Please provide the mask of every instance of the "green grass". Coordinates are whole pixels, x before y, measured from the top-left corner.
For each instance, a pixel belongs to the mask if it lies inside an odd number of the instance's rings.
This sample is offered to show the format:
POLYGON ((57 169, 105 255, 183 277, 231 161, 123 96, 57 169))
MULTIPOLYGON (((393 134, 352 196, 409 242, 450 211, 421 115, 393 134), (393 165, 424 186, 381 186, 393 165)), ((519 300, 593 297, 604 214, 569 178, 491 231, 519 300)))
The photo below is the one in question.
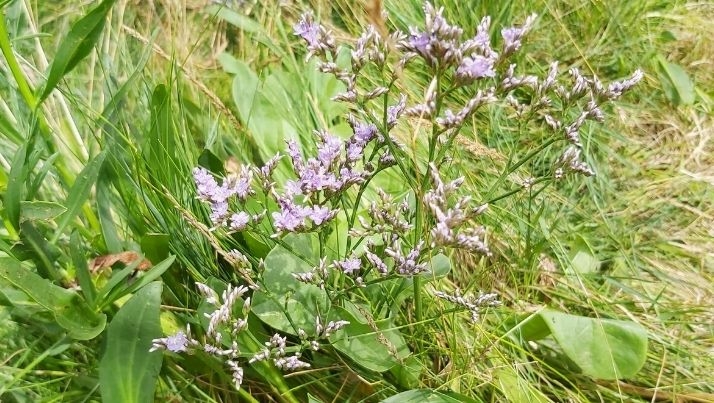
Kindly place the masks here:
MULTIPOLYGON (((428 324, 409 330, 411 301, 404 304, 406 315, 399 320, 410 343, 424 347, 416 358, 425 370, 415 386, 458 392, 479 401, 712 401, 714 397, 714 231, 714 162, 712 109, 714 54, 711 4, 680 1, 599 2, 580 0, 513 2, 465 2, 443 1, 447 18, 465 27, 475 27, 482 15, 492 15, 494 27, 508 26, 535 11, 541 16, 520 53, 520 71, 542 74, 551 60, 560 60, 562 69, 574 66, 608 81, 625 77, 638 67, 646 71, 645 81, 606 111, 606 123, 584 129, 586 154, 598 173, 593 179, 561 182, 531 200, 523 194, 493 204, 483 219, 494 254, 490 259, 457 253, 451 275, 439 283, 440 288, 498 292, 504 305, 473 326, 439 300, 428 298, 423 316, 428 324), (647 361, 637 376, 616 382, 593 380, 564 365, 555 345, 522 343, 509 332, 511 322, 547 306, 586 317, 629 320, 646 328, 650 340, 647 361), (659 57, 681 66, 695 84, 697 96, 693 105, 674 104, 659 57), (572 256, 585 245, 598 265, 593 273, 578 272, 572 256)), ((74 287, 77 267, 69 257, 73 246, 86 258, 134 249, 160 260, 170 252, 177 261, 164 275, 163 309, 177 322, 191 321, 201 299, 192 284, 213 277, 238 284, 240 277, 221 257, 227 250, 244 245, 243 240, 206 233, 200 224, 209 222, 207 209, 196 199, 189 169, 207 159, 241 165, 271 156, 289 131, 273 122, 282 120, 293 127, 307 149, 311 130, 337 123, 342 110, 324 100, 335 84, 306 65, 290 24, 309 7, 341 38, 354 38, 370 20, 367 10, 351 1, 280 5, 275 2, 248 2, 238 10, 256 23, 258 32, 217 19, 201 2, 154 1, 143 4, 121 0, 114 6, 95 51, 67 76, 34 116, 5 58, 0 61, 0 189, 7 210, 16 151, 35 137, 41 162, 30 177, 37 178, 47 160, 47 174, 34 192, 23 187, 21 199, 64 202, 86 163, 102 150, 110 150, 92 193, 55 242, 56 222, 38 221, 37 231, 49 240, 42 253, 29 249, 30 239, 6 222, 0 236, 2 249, 37 262, 49 255, 63 287, 74 287), (264 84, 265 99, 237 105, 233 96, 251 94, 226 63, 224 51, 252 70, 264 84), (157 240, 152 234, 169 234, 168 242, 157 240), (72 245, 71 234, 81 241, 72 245)), ((62 330, 50 320, 27 320, 9 308, 2 308, 0 399, 10 401, 99 401, 98 366, 102 339, 62 344, 62 330)), ((455 175, 465 175, 473 198, 482 200, 511 153, 522 153, 539 138, 534 128, 521 128, 506 112, 494 109, 475 118, 461 138, 451 169, 455 175)), ((37 88, 71 24, 81 16, 75 2, 13 1, 3 7, 8 33, 20 66, 31 87, 37 88)), ((307 392, 325 401, 376 401, 397 392, 392 375, 377 376, 334 351, 315 356, 315 369, 286 377, 284 385, 303 399, 307 392)), ((231 401, 238 399, 227 373, 199 356, 164 358, 156 400, 231 401)), ((386 1, 387 26, 405 29, 422 21, 421 2, 386 1)), ((244 389, 258 401, 285 401, 276 382, 264 373, 247 371, 244 389)), ((553 156, 543 156, 510 177, 500 190, 547 167, 553 156)), ((415 74, 402 90, 417 100, 429 79, 415 74)), ((408 138, 419 128, 416 122, 400 126, 398 135, 408 138)))

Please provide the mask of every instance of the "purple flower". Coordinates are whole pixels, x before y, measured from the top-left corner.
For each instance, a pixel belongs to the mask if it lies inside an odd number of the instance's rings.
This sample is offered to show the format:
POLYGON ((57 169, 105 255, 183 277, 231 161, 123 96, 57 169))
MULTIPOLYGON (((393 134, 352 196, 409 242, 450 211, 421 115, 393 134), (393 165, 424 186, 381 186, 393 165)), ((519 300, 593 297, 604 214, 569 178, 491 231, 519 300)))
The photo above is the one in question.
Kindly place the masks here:
POLYGON ((300 150, 298 144, 293 140, 288 140, 287 143, 288 148, 287 151, 292 161, 295 172, 299 174, 304 168, 304 164, 300 150))
POLYGON ((342 185, 341 181, 337 179, 333 173, 327 172, 325 168, 320 165, 315 160, 311 160, 309 166, 304 170, 300 176, 300 182, 302 190, 309 192, 321 191, 326 189, 335 191, 340 189, 342 185))
POLYGON ((179 331, 173 335, 162 338, 152 339, 152 346, 149 352, 165 349, 174 352, 186 352, 189 346, 193 346, 198 345, 196 341, 189 338, 186 333, 190 333, 190 327, 187 326, 187 332, 179 331))
POLYGON ((489 31, 491 20, 489 16, 485 16, 487 17, 483 17, 477 29, 477 33, 473 40, 476 46, 483 50, 490 49, 490 42, 489 31))
POLYGON ((278 163, 282 157, 282 155, 278 153, 273 157, 265 163, 265 165, 259 169, 259 175, 261 179, 268 180, 272 175, 272 174, 276 168, 278 163))
POLYGON ((320 43, 320 26, 312 21, 312 15, 306 13, 302 15, 300 20, 293 26, 294 34, 299 36, 307 42, 309 47, 319 47, 320 43))
POLYGON ((179 331, 174 335, 166 338, 166 346, 167 350, 174 352, 185 352, 188 344, 188 339, 183 331, 179 331))
POLYGON ((228 214, 228 209, 229 207, 227 201, 216 202, 211 204, 212 211, 210 215, 211 220, 215 225, 221 224, 228 214))
POLYGON ((402 94, 400 98, 398 103, 387 108, 387 124, 390 129, 395 126, 398 119, 404 111, 406 107, 406 96, 402 94))
POLYGON ((522 29, 513 27, 510 28, 502 29, 501 33, 504 40, 504 47, 509 49, 518 50, 521 45, 521 38, 523 34, 522 29))
POLYGON ((346 151, 348 161, 353 162, 358 160, 363 157, 364 147, 364 143, 356 141, 352 141, 348 143, 347 142, 346 151))
POLYGON ((243 212, 233 214, 230 218, 230 227, 232 230, 239 231, 245 229, 250 220, 250 216, 244 212, 243 212))
POLYGON ((401 253, 399 242, 396 242, 392 247, 385 249, 385 253, 394 259, 395 270, 402 275, 415 275, 427 270, 426 263, 420 263, 418 262, 423 246, 423 241, 420 241, 406 256, 401 253))
POLYGON ((428 58, 429 54, 430 35, 426 32, 422 32, 412 31, 408 41, 409 46, 422 56, 428 58))
POLYGON ((281 198, 278 202, 281 208, 280 212, 273 212, 272 215, 275 227, 278 232, 288 231, 289 232, 294 232, 301 229, 304 225, 304 219, 313 211, 311 209, 296 205, 291 199, 281 198))
POLYGON ((322 206, 313 206, 312 211, 309 217, 313 222, 314 224, 318 226, 334 217, 336 215, 336 211, 332 212, 329 208, 322 206))
POLYGON ((229 195, 237 195, 241 200, 245 200, 248 196, 254 193, 251 187, 251 183, 253 175, 253 171, 248 167, 244 166, 239 177, 235 182, 235 183, 229 191, 229 195))
POLYGON ((353 139, 359 142, 363 143, 367 143, 376 137, 378 131, 376 126, 372 124, 356 123, 353 128, 354 132, 353 139))
POLYGON ((286 196, 293 196, 300 195, 302 194, 302 190, 300 184, 300 182, 293 180, 288 180, 285 184, 285 188, 286 196))
POLYGON ((336 161, 340 154, 340 150, 342 143, 340 139, 334 136, 327 134, 322 134, 322 143, 318 147, 318 159, 324 167, 329 167, 336 161))
POLYGON ((517 50, 521 47, 521 41, 523 37, 532 27, 535 21, 536 14, 531 14, 526 20, 523 26, 519 28, 518 27, 514 27, 502 29, 501 34, 504 40, 504 53, 511 53, 517 50))
POLYGON ((495 60, 478 55, 475 55, 470 57, 464 58, 457 70, 456 75, 459 79, 468 82, 485 77, 495 77, 495 70, 493 69, 495 60))
POLYGON ((335 267, 341 270, 348 275, 352 275, 360 270, 361 263, 360 259, 352 257, 342 261, 336 261, 333 263, 335 267))
POLYGON ((370 263, 378 270, 381 275, 388 275, 388 268, 382 259, 368 249, 365 249, 365 256, 370 263))
POLYGON ((193 168, 193 173, 194 181, 197 187, 197 191, 199 198, 205 201, 210 201, 213 199, 213 195, 217 192, 219 187, 216 181, 212 175, 206 169, 199 167, 193 168))

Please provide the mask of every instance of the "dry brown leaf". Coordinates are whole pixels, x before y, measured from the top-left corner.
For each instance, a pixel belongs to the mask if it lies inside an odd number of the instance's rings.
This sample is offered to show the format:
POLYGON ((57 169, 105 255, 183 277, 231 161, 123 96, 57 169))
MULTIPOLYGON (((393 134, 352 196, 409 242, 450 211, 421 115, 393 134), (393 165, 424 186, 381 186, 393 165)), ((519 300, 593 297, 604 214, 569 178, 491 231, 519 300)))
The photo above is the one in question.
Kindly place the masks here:
MULTIPOLYGON (((91 273, 95 274, 102 269, 111 267, 118 262, 122 263, 127 266, 132 264, 143 257, 136 252, 132 251, 121 252, 121 253, 99 256, 93 259, 89 263, 89 269, 91 273)), ((152 263, 148 259, 144 259, 135 269, 139 271, 145 271, 152 267, 152 263)))

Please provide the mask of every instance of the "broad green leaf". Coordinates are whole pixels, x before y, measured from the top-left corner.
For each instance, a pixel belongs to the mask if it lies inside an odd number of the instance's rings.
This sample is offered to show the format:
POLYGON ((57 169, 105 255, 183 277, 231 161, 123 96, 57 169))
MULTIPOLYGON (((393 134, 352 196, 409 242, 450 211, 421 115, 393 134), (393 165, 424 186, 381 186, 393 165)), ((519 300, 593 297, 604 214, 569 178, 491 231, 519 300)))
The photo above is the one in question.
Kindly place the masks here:
POLYGON ((462 402, 443 393, 429 389, 412 389, 393 396, 382 401, 382 403, 459 403, 462 402))
POLYGON ((675 105, 690 105, 694 103, 696 97, 695 86, 691 79, 684 69, 679 65, 674 63, 668 62, 665 58, 660 55, 658 61, 661 73, 661 77, 663 86, 668 99, 675 105))
POLYGON ((336 349, 366 369, 377 372, 383 372, 387 371, 408 357, 410 352, 402 335, 389 320, 375 321, 378 332, 369 325, 362 322, 346 309, 334 306, 330 312, 330 320, 346 320, 351 323, 329 338, 336 349), (384 344, 385 339, 390 346, 384 344), (384 338, 380 337, 380 333, 384 338))
POLYGON ((260 81, 256 73, 245 63, 233 57, 225 56, 221 59, 227 66, 229 62, 231 72, 235 75, 232 88, 234 101, 238 110, 240 118, 244 123, 249 124, 260 85, 260 81))
POLYGON ((226 54, 221 60, 227 71, 231 71, 234 75, 232 87, 233 98, 236 105, 240 119, 249 128, 250 141, 257 145, 262 159, 269 159, 284 148, 284 139, 296 137, 296 130, 280 116, 280 110, 286 108, 286 105, 274 105, 261 91, 262 83, 257 74, 245 63, 226 54))
POLYGON ((524 332, 524 337, 532 336, 526 339, 534 340, 550 333, 568 358, 574 362, 586 375, 601 379, 617 379, 633 377, 642 367, 646 359, 648 340, 646 330, 634 322, 606 319, 591 318, 572 315, 549 309, 545 309, 528 319, 527 326, 528 332, 524 332))
POLYGON ((427 279, 434 280, 445 277, 450 271, 451 267, 451 263, 449 258, 443 254, 436 254, 430 261, 429 272, 422 274, 422 277, 426 277, 427 279))
POLYGON ((599 259, 595 255, 593 250, 585 239, 579 236, 578 238, 571 248, 570 259, 572 268, 579 274, 591 274, 595 273, 599 270, 601 263, 599 259))
POLYGON ((69 32, 62 40, 60 44, 47 76, 48 77, 38 101, 40 104, 55 89, 61 79, 75 67, 79 62, 90 54, 94 46, 97 42, 105 26, 107 14, 117 0, 105 0, 79 20, 73 24, 69 32))
POLYGON ((216 174, 225 174, 225 170, 223 161, 219 158, 212 152, 208 149, 204 149, 198 159, 198 165, 216 174))
POLYGON ((390 373, 394 376, 399 386, 406 388, 415 388, 419 386, 420 382, 420 378, 424 368, 420 361, 415 356, 409 355, 403 362, 396 365, 390 369, 390 373))
POLYGON ((48 221, 53 219, 65 212, 67 209, 59 203, 46 201, 22 201, 20 208, 20 222, 27 221, 34 221, 43 220, 48 221))
POLYGON ((122 306, 107 328, 106 337, 106 348, 99 364, 100 387, 103 403, 126 403, 153 402, 156 383, 161 366, 163 355, 160 351, 149 353, 152 344, 152 340, 162 336, 160 325, 160 309, 162 285, 157 281, 144 287, 122 306))
POLYGON ((40 277, 28 269, 21 266, 20 262, 14 259, 6 257, 0 257, 0 282, 20 290, 33 302, 46 311, 52 312, 58 324, 63 328, 67 330, 70 337, 82 340, 89 340, 101 333, 106 324, 106 316, 92 311, 78 294, 69 290, 53 285, 47 280, 40 277))
MULTIPOLYGON (((254 293, 253 297, 252 310, 260 319, 270 326, 287 333, 295 335, 300 328, 309 333, 314 333, 316 315, 328 312, 330 304, 325 291, 314 285, 299 282, 290 274, 310 271, 314 267, 283 246, 276 246, 267 256, 264 262, 265 268, 263 275, 264 287, 254 293)), ((289 243, 293 250, 304 258, 317 261, 312 244, 312 238, 307 235, 287 237, 285 241, 289 243)))
POLYGON ((98 177, 102 166, 108 152, 108 150, 104 150, 90 161, 78 175, 68 194, 66 201, 64 204, 67 209, 58 219, 57 228, 51 242, 55 243, 65 228, 77 215, 90 194, 92 188, 98 177))
POLYGON ((152 264, 156 264, 157 262, 161 262, 168 258, 169 254, 169 247, 170 237, 168 234, 156 233, 147 233, 141 239, 141 250, 144 255, 152 264))

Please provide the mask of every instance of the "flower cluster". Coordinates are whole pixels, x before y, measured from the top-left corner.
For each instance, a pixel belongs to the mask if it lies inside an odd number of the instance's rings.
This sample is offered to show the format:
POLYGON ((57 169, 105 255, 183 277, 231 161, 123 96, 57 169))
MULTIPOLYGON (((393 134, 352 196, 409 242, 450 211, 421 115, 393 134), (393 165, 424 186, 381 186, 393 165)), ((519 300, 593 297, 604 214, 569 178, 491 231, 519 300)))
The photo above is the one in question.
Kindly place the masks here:
POLYGON ((461 228, 471 219, 487 210, 487 205, 481 205, 477 207, 469 207, 471 198, 467 196, 458 199, 453 207, 449 207, 449 196, 458 190, 465 179, 459 178, 449 183, 445 183, 441 180, 437 167, 432 165, 430 171, 434 187, 424 195, 424 202, 431 210, 436 220, 435 225, 431 231, 432 246, 460 248, 487 255, 492 254, 483 240, 484 229, 480 227, 475 228, 471 227, 461 228))
MULTIPOLYGON (((201 283, 196 283, 198 290, 205 297, 208 304, 214 306, 215 310, 209 314, 205 314, 209 321, 206 332, 206 341, 202 343, 192 337, 188 325, 185 333, 180 331, 171 336, 152 340, 153 345, 150 351, 162 349, 178 353, 190 353, 196 350, 201 350, 224 361, 231 371, 234 382, 236 388, 240 388, 243 380, 243 370, 238 361, 240 354, 240 350, 236 340, 237 334, 247 328, 247 321, 242 318, 237 318, 233 311, 236 303, 249 289, 244 286, 235 287, 229 284, 220 296, 209 286, 201 283)), ((245 318, 250 308, 250 298, 246 298, 242 305, 242 313, 245 318)))
POLYGON ((479 321, 481 308, 486 307, 492 307, 499 306, 500 302, 497 300, 498 296, 494 293, 482 293, 477 297, 466 297, 461 294, 460 290, 457 289, 454 294, 450 294, 440 291, 434 292, 434 295, 466 309, 470 312, 471 320, 474 323, 479 321))
POLYGON ((251 187, 252 176, 252 171, 244 167, 239 176, 230 176, 224 179, 220 185, 210 173, 204 168, 198 167, 193 169, 193 175, 197 188, 198 198, 211 204, 211 213, 210 217, 215 226, 225 224, 229 219, 231 227, 240 228, 244 228, 250 220, 249 216, 243 216, 235 214, 231 215, 229 211, 229 199, 236 197, 240 200, 244 200, 249 196, 254 193, 251 187))
MULTIPOLYGON (((165 350, 176 353, 191 353, 202 351, 223 361, 231 372, 236 389, 240 388, 243 380, 244 369, 241 365, 242 356, 240 347, 236 341, 238 333, 247 330, 248 326, 246 318, 251 308, 251 297, 246 297, 240 307, 241 314, 237 315, 234 309, 239 300, 250 290, 244 286, 235 287, 229 284, 220 295, 209 286, 202 283, 196 283, 198 291, 204 296, 206 303, 214 307, 214 312, 204 314, 208 321, 204 343, 192 338, 190 326, 187 325, 185 332, 181 331, 166 337, 154 339, 150 351, 165 350)), ((287 338, 276 333, 265 343, 265 347, 246 361, 249 365, 259 361, 271 359, 276 367, 285 371, 292 371, 309 368, 310 364, 299 359, 305 349, 316 351, 320 348, 319 340, 326 340, 333 334, 347 325, 349 321, 331 321, 324 326, 317 316, 315 337, 311 340, 303 329, 299 329, 300 345, 293 347, 287 347, 287 338), (293 355, 287 355, 291 350, 293 355)))
MULTIPOLYGON (((619 97, 643 78, 639 69, 628 79, 607 85, 572 68, 565 79, 561 77, 558 62, 551 63, 546 76, 519 75, 510 57, 522 47, 525 35, 534 27, 536 15, 528 16, 522 25, 502 28, 499 47, 491 41, 491 18, 482 18, 473 37, 464 38, 464 28, 448 23, 443 11, 426 2, 424 27, 383 36, 370 26, 354 41, 348 61, 338 63, 338 45, 330 30, 316 23, 311 14, 304 14, 292 29, 307 45, 307 58, 316 57, 318 69, 342 82, 346 89, 332 99, 346 103, 351 134, 343 140, 326 130, 316 130, 314 148, 289 139, 284 154, 278 154, 261 167, 248 167, 219 181, 204 168, 193 169, 198 198, 209 204, 214 231, 254 231, 264 240, 288 249, 284 234, 302 233, 319 243, 320 259, 308 260, 312 270, 290 274, 295 281, 317 286, 333 306, 355 302, 359 293, 360 304, 370 293, 363 289, 384 281, 398 281, 425 273, 433 256, 453 248, 487 256, 491 254, 485 239, 485 229, 475 221, 489 206, 459 192, 465 178, 446 180, 440 170, 449 160, 456 136, 486 108, 502 107, 518 119, 531 119, 544 125, 550 135, 543 148, 563 143, 564 151, 544 177, 527 177, 520 188, 507 192, 502 198, 561 178, 567 173, 595 175, 582 153, 581 130, 589 121, 603 121, 602 105, 619 97), (399 88, 403 70, 413 65, 412 60, 430 73, 430 82, 423 99, 412 103, 399 88), (416 147, 410 148, 400 142, 399 131, 417 118, 431 127, 424 139, 414 135, 416 147), (406 192, 396 196, 376 187, 374 179, 384 171, 401 175, 406 192), (275 170, 288 168, 291 178, 276 184, 275 170), (379 80, 360 79, 367 74, 382 74, 379 80), (336 245, 331 244, 334 231, 338 231, 336 245)), ((324 323, 316 311, 315 335, 296 328, 299 341, 276 333, 257 350, 242 355, 235 340, 239 332, 247 331, 246 316, 251 308, 249 294, 254 287, 228 285, 220 295, 206 285, 198 283, 198 289, 214 309, 207 317, 204 342, 193 339, 189 329, 154 341, 152 350, 163 349, 178 353, 201 351, 224 360, 239 388, 244 374, 242 365, 266 361, 288 372, 312 367, 307 352, 325 347, 321 343, 350 323, 341 319, 324 323)), ((482 308, 498 305, 496 293, 468 297, 457 291, 452 294, 436 290, 433 295, 469 312, 472 321, 478 320, 482 308)), ((233 251, 224 256, 258 281, 261 264, 249 259, 249 253, 233 251)), ((538 153, 534 152, 506 168, 501 178, 512 175, 538 153)), ((420 291, 418 277, 413 281, 417 316, 420 291)))

